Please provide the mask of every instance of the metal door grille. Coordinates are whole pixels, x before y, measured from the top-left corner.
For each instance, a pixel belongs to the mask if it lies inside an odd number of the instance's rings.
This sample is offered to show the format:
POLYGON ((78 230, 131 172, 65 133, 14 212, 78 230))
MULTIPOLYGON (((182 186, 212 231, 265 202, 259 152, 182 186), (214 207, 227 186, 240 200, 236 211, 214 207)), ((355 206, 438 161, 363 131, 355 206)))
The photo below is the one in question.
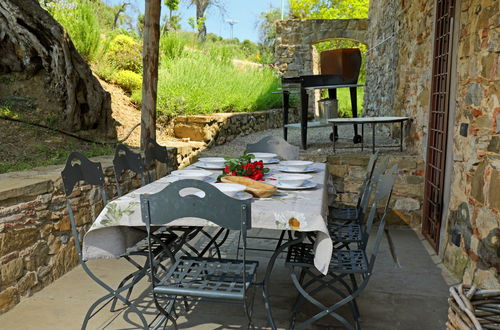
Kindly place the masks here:
POLYGON ((436 251, 438 250, 441 221, 443 210, 443 196, 445 172, 449 106, 450 73, 452 46, 453 17, 455 4, 455 0, 436 0, 436 5, 433 63, 431 87, 431 96, 428 131, 427 160, 426 165, 423 220, 422 232, 436 251))

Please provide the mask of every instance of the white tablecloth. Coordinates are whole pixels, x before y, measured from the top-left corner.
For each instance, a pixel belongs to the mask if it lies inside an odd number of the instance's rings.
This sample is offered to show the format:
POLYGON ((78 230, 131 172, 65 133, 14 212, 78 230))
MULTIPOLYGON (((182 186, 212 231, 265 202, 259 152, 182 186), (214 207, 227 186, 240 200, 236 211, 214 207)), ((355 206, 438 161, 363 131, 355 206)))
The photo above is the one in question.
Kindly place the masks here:
MULTIPOLYGON (((329 236, 326 224, 327 204, 327 181, 328 175, 325 164, 318 163, 314 164, 317 171, 310 174, 314 177, 310 180, 317 184, 316 188, 305 190, 278 190, 278 194, 269 198, 252 198, 252 228, 258 228, 284 230, 288 229, 309 232, 316 232, 315 263, 316 268, 323 273, 327 273, 332 251, 332 242, 329 236)), ((99 258, 117 258, 141 238, 141 234, 128 228, 144 226, 141 215, 140 204, 140 194, 147 193, 156 193, 168 185, 171 181, 171 177, 165 177, 156 181, 108 203, 99 215, 85 236, 83 242, 83 256, 84 260, 99 258)), ((169 226, 216 226, 208 221, 194 218, 190 219, 185 218, 170 223, 169 226)), ((278 172, 276 166, 269 165, 270 171, 266 177, 269 182, 274 182, 270 179, 278 172)), ((215 179, 222 171, 212 171, 215 179)))

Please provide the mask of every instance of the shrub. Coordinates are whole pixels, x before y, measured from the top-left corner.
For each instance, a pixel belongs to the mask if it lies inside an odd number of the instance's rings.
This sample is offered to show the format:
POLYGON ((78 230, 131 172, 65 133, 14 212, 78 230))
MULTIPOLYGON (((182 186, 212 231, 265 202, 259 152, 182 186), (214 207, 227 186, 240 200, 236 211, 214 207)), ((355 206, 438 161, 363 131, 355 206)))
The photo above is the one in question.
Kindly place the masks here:
POLYGON ((113 76, 112 81, 117 84, 130 94, 135 90, 140 89, 142 85, 142 76, 135 72, 128 70, 120 70, 113 76))
POLYGON ((105 60, 118 69, 132 71, 136 73, 142 72, 142 52, 141 50, 142 46, 140 41, 136 40, 129 35, 119 34, 112 39, 110 43, 107 51, 104 57, 105 60))
POLYGON ((97 74, 100 78, 107 82, 112 82, 115 75, 116 75, 119 70, 112 64, 105 60, 100 60, 102 61, 97 61, 92 64, 92 71, 97 74))
POLYGON ((184 52, 184 48, 188 41, 187 39, 182 37, 175 33, 168 33, 161 36, 160 43, 160 54, 163 55, 165 60, 172 60, 182 56, 184 52))
POLYGON ((81 0, 75 1, 67 0, 58 2, 50 2, 47 6, 48 10, 54 17, 68 32, 73 43, 78 51, 88 62, 92 62, 100 56, 106 47, 105 43, 100 39, 101 31, 97 17, 97 6, 94 2, 87 0, 81 0))

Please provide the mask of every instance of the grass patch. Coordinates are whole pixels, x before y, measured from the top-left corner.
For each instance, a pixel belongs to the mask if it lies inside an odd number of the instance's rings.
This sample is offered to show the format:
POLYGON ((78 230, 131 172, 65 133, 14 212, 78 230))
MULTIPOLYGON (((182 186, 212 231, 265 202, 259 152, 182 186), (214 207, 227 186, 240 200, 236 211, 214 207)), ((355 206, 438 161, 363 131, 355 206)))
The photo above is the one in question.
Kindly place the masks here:
MULTIPOLYGON (((188 55, 162 64, 159 73, 158 96, 158 111, 165 115, 182 115, 205 114, 220 112, 238 112, 262 110, 281 107, 281 95, 270 94, 280 86, 279 79, 273 70, 265 68, 261 69, 238 69, 224 59, 216 58, 200 52, 193 52, 188 55)), ((133 101, 140 102, 141 91, 137 91, 132 94, 133 101)), ((217 51, 216 57, 221 56, 217 51)))

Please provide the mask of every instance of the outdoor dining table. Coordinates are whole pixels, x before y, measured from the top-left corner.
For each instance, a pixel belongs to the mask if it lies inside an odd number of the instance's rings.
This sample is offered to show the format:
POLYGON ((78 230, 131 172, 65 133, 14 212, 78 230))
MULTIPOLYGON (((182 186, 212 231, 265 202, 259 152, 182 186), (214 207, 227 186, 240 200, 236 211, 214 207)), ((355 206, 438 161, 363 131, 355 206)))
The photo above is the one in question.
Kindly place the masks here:
MULTIPOLYGON (((317 184, 314 188, 301 190, 278 190, 278 193, 268 198, 252 198, 252 228, 271 229, 280 231, 289 230, 297 232, 297 242, 303 240, 306 232, 314 233, 315 239, 315 250, 314 265, 321 273, 326 274, 332 253, 333 245, 328 232, 326 221, 327 209, 327 188, 328 172, 324 163, 315 163, 311 181, 317 184)), ((140 194, 152 194, 160 191, 172 182, 172 176, 167 176, 153 182, 108 203, 100 213, 83 239, 83 256, 84 260, 100 258, 117 258, 131 246, 144 237, 139 231, 131 229, 144 226, 140 208, 140 194)), ((276 249, 267 266, 266 273, 263 283, 265 304, 269 320, 274 329, 274 323, 271 312, 267 285, 277 256, 294 241, 289 241, 276 249)), ((212 222, 198 218, 184 218, 170 222, 169 226, 203 226, 216 227, 212 222)), ((274 165, 265 165, 270 168, 266 181, 272 182, 272 176, 278 173, 278 167, 274 165)), ((215 180, 222 171, 212 171, 211 182, 215 180)))
MULTIPOLYGON (((376 148, 375 139, 375 125, 383 123, 400 123, 400 140, 399 147, 401 152, 403 151, 404 125, 403 125, 405 121, 409 121, 411 117, 401 116, 389 116, 371 117, 365 116, 367 117, 347 118, 338 118, 328 119, 327 122, 332 125, 333 130, 335 133, 336 126, 340 125, 349 124, 361 124, 362 133, 361 146, 361 152, 364 148, 364 124, 372 124, 372 153, 375 153, 375 146, 376 148)), ((333 138, 333 152, 336 152, 336 142, 333 138)), ((385 146, 380 145, 377 147, 394 147, 393 145, 385 146)))

